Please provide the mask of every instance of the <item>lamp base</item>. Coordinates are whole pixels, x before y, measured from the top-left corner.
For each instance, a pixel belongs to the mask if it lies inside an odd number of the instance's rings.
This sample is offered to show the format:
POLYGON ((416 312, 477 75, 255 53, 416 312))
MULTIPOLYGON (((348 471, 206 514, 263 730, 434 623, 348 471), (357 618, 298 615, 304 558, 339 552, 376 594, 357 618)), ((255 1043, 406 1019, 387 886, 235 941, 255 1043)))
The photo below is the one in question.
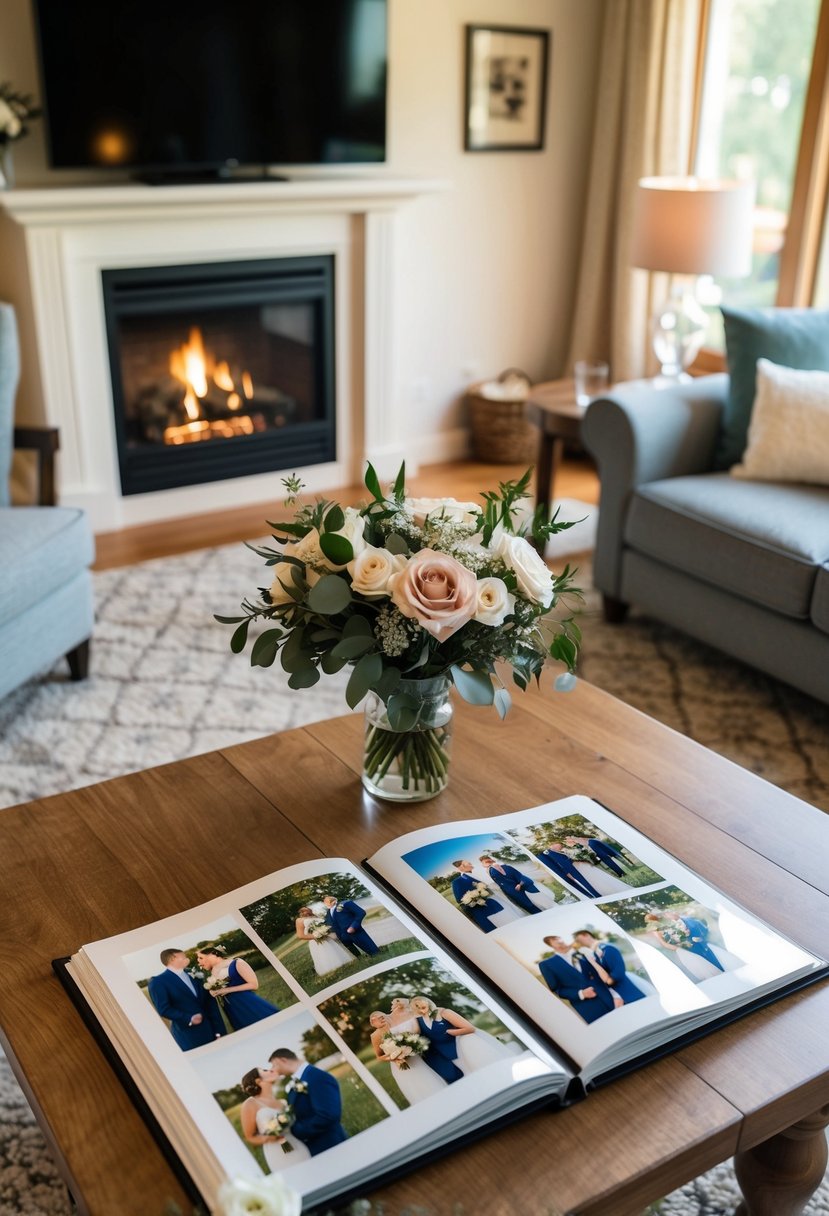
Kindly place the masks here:
POLYGON ((679 377, 685 376, 685 370, 694 360, 702 347, 708 323, 708 318, 693 293, 682 288, 675 288, 670 297, 653 315, 651 329, 654 351, 661 367, 661 376, 671 383, 677 383, 679 377))

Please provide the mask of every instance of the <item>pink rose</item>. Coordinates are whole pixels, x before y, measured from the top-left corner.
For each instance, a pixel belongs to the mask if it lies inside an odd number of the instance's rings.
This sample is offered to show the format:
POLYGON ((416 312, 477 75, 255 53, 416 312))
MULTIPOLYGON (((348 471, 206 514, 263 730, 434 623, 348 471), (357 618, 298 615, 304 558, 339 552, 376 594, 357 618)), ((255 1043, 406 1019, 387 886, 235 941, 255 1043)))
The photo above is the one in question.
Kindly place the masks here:
POLYGON ((475 575, 451 556, 423 548, 411 558, 403 570, 392 575, 388 583, 392 600, 404 616, 415 619, 439 641, 449 638, 474 616, 477 608, 477 581, 475 575))

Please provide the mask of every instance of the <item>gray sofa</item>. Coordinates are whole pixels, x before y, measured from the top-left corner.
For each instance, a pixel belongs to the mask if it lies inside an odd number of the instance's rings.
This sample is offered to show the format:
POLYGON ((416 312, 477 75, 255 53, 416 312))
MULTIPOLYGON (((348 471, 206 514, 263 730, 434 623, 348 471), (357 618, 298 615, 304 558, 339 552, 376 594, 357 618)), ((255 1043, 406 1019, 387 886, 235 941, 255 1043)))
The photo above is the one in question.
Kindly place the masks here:
POLYGON ((590 404, 583 423, 583 442, 597 462, 602 483, 593 583, 603 593, 606 619, 622 622, 630 605, 824 701, 829 703, 829 487, 741 480, 712 468, 728 376, 713 375, 672 388, 655 388, 647 382, 631 383, 590 404))

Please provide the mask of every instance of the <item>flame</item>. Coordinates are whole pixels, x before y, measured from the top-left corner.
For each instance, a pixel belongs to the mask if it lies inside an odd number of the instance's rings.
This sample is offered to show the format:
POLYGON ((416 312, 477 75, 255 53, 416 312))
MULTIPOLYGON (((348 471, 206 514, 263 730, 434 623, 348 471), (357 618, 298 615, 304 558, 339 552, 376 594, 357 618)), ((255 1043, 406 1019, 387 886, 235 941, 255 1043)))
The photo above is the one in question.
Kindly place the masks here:
POLYGON ((220 388, 232 393, 235 388, 235 385, 230 373, 230 369, 226 360, 217 365, 213 374, 214 383, 220 388))
POLYGON ((247 371, 243 371, 241 377, 243 393, 246 399, 252 400, 254 395, 252 378, 247 371))
POLYGON ((235 391, 230 393, 227 399, 227 405, 230 410, 238 410, 242 404, 242 400, 235 391))
POLYGON ((194 391, 196 397, 203 398, 207 395, 206 361, 201 331, 195 327, 190 330, 189 341, 170 353, 170 373, 194 391))
MULTIPOLYGON (((249 415, 239 415, 232 418, 209 421, 204 419, 200 401, 209 395, 208 376, 216 387, 228 394, 226 404, 229 410, 238 411, 244 402, 238 392, 227 361, 216 362, 213 356, 205 353, 203 337, 198 326, 190 329, 189 340, 170 352, 169 367, 171 375, 185 386, 183 404, 189 421, 185 425, 167 427, 164 433, 164 442, 172 444, 188 443, 218 436, 227 438, 242 434, 251 434, 258 426, 249 415)), ((242 371, 240 379, 245 398, 252 401, 254 395, 252 378, 249 372, 242 371)))

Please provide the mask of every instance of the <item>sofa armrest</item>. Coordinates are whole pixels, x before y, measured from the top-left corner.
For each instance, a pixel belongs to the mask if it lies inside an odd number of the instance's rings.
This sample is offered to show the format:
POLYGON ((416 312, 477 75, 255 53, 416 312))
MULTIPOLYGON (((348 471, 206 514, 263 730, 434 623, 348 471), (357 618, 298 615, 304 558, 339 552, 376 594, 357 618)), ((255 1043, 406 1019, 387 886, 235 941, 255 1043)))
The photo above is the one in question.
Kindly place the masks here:
POLYGON ((38 457, 38 506, 54 506, 57 501, 55 481, 55 464, 54 457, 59 448, 59 433, 57 428, 15 426, 13 432, 13 447, 19 450, 36 450, 38 457))
POLYGON ((728 388, 728 375, 717 374, 668 388, 654 388, 649 382, 633 382, 589 404, 582 427, 583 442, 598 463, 601 485, 600 511, 594 560, 594 583, 604 594, 619 598, 624 523, 631 494, 638 485, 660 479, 710 471, 722 412, 728 388))

